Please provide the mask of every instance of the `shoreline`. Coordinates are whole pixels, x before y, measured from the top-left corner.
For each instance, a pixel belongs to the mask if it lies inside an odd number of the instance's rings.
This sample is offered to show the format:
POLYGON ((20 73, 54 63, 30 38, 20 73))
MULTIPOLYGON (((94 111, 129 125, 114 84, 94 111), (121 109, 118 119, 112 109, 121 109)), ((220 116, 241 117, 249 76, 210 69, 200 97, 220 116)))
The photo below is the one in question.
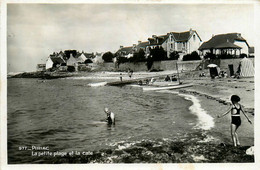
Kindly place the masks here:
MULTIPOLYGON (((227 109, 230 102, 230 96, 233 94, 238 94, 241 98, 241 105, 243 105, 247 114, 254 124, 254 78, 246 78, 236 79, 230 78, 212 79, 208 77, 194 77, 199 72, 194 72, 194 75, 189 77, 185 74, 181 74, 181 80, 186 83, 192 83, 194 86, 176 90, 181 94, 189 94, 197 97, 200 101, 201 106, 208 114, 214 118, 215 126, 212 131, 208 131, 209 135, 218 136, 221 131, 224 135, 223 140, 215 142, 210 141, 202 143, 196 140, 200 139, 202 141, 208 137, 202 135, 199 130, 193 137, 178 140, 174 139, 170 142, 164 141, 159 142, 157 141, 143 141, 134 145, 131 145, 131 147, 120 150, 107 149, 90 152, 90 155, 84 156, 67 156, 54 158, 42 158, 43 163, 154 163, 158 162, 165 163, 219 163, 244 162, 254 162, 254 155, 247 155, 246 153, 247 149, 254 145, 254 138, 253 125, 249 125, 243 117, 241 127, 238 133, 243 135, 248 133, 248 135, 241 139, 241 147, 235 147, 231 146, 230 127, 229 116, 222 119, 215 119, 217 115, 222 113, 227 109), (224 122, 224 124, 221 129, 217 126, 224 122)), ((106 81, 114 81, 115 79, 119 80, 119 76, 120 72, 89 72, 91 73, 74 74, 70 74, 70 77, 88 77, 99 80, 106 77, 106 81)), ((164 71, 162 72, 135 72, 132 79, 149 77, 154 76, 163 76, 166 74, 173 74, 175 71, 164 71)), ((130 79, 125 71, 123 75, 125 79, 130 79)))
MULTIPOLYGON (((210 99, 223 104, 226 105, 230 103, 230 96, 233 94, 238 94, 241 98, 241 104, 245 107, 245 111, 253 115, 254 115, 254 78, 243 78, 239 79, 229 78, 212 79, 209 77, 198 77, 200 71, 194 71, 190 72, 184 72, 180 73, 180 79, 186 83, 192 83, 194 86, 181 89, 178 91, 185 94, 192 94, 196 96, 204 96, 210 99)), ((120 73, 122 73, 122 78, 127 81, 130 80, 154 77, 158 77, 163 78, 162 76, 176 74, 176 70, 167 70, 169 71, 149 72, 144 71, 142 72, 135 72, 130 79, 127 72, 110 72, 106 71, 96 72, 79 72, 75 73, 61 72, 54 72, 50 73, 46 72, 35 72, 21 73, 9 76, 8 78, 38 78, 47 79, 70 78, 81 78, 101 80, 104 78, 109 82, 112 81, 119 81, 120 73)))

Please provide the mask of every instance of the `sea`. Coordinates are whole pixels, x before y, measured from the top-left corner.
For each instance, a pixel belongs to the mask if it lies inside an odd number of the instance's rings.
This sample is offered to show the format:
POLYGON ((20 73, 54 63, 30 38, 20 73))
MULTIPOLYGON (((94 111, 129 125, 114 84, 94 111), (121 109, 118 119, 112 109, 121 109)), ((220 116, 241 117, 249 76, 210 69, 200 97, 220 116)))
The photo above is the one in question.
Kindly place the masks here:
POLYGON ((221 143, 222 140, 230 141, 229 128, 225 134, 221 128, 215 129, 216 123, 215 118, 202 108, 201 102, 197 97, 186 94, 180 94, 176 91, 172 90, 160 91, 143 91, 141 87, 128 85, 124 86, 104 86, 99 82, 114 81, 107 78, 97 79, 93 78, 68 78, 48 80, 18 78, 8 79, 7 92, 7 97, 8 101, 7 105, 8 111, 7 115, 8 159, 8 163, 12 164, 35 163, 46 163, 45 158, 62 156, 63 153, 88 153, 109 148, 115 149, 125 148, 145 140, 153 141, 164 140, 177 140, 185 137, 192 139, 194 134, 204 134, 203 142, 221 143), (115 115, 116 119, 115 125, 107 125, 104 107, 108 107, 115 115))

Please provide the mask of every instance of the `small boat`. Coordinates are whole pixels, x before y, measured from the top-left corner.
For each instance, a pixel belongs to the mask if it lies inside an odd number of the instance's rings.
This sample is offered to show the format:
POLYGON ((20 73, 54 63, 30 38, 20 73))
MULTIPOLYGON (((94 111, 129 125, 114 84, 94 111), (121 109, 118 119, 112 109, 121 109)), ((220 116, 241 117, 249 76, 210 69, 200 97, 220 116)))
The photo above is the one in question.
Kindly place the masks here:
POLYGON ((97 87, 104 86, 108 83, 106 82, 101 82, 97 83, 89 83, 88 86, 93 87, 97 87))
POLYGON ((146 91, 159 90, 163 90, 176 89, 188 87, 190 87, 194 84, 181 84, 177 85, 163 86, 149 86, 143 87, 143 90, 146 91))

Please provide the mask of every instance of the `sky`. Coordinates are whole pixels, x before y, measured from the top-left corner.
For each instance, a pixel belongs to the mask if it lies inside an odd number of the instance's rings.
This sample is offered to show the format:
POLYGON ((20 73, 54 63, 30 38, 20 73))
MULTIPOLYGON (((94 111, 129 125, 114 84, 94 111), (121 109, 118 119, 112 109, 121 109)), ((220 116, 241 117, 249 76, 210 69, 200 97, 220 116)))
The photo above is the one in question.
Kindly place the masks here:
POLYGON ((120 45, 127 46, 131 46, 139 41, 145 41, 153 35, 164 35, 170 32, 182 32, 187 31, 191 28, 197 31, 203 42, 209 40, 213 35, 220 34, 238 32, 247 40, 250 46, 254 46, 254 8, 253 4, 7 4, 7 72, 36 71, 36 64, 44 64, 51 53, 72 49, 87 52, 115 52, 119 49, 120 45))

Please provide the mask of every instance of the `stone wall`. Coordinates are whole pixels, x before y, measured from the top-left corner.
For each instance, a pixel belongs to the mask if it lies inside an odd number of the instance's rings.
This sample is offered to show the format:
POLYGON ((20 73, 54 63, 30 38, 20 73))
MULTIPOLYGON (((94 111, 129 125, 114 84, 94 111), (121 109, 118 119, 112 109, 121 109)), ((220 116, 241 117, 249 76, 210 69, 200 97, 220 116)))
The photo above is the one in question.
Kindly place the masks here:
MULTIPOLYGON (((242 59, 240 58, 236 58, 238 59, 222 59, 220 63, 220 69, 227 72, 228 75, 230 76, 229 66, 227 65, 233 65, 234 72, 236 72, 238 68, 240 60, 242 59)), ((253 64, 255 67, 254 58, 249 58, 253 63, 253 64)))
MULTIPOLYGON (((159 70, 176 70, 176 63, 178 63, 178 70, 186 71, 190 71, 197 70, 199 66, 207 70, 207 65, 211 63, 213 63, 219 66, 221 70, 226 71, 229 75, 230 73, 228 64, 229 65, 233 65, 234 72, 236 72, 241 58, 236 58, 238 59, 232 59, 212 60, 208 61, 208 60, 204 61, 200 60, 190 61, 181 61, 173 60, 161 61, 157 61, 153 63, 152 69, 159 70)), ((101 71, 128 71, 129 68, 135 72, 142 71, 148 71, 147 69, 146 62, 139 62, 137 63, 126 63, 120 64, 118 68, 114 63, 105 63, 93 64, 92 66, 92 70, 101 71)), ((254 58, 250 58, 253 62, 254 64, 254 58)))
MULTIPOLYGON (((152 67, 151 70, 176 70, 176 63, 178 63, 178 68, 179 70, 183 70, 188 71, 193 70, 197 68, 201 62, 201 60, 197 61, 182 61, 172 60, 168 60, 166 61, 158 61, 154 62, 152 67)), ((147 69, 146 62, 140 62, 135 64, 133 63, 127 63, 121 64, 120 63, 119 68, 115 69, 118 71, 126 71, 130 68, 132 70, 136 72, 137 71, 148 71, 147 69)))

